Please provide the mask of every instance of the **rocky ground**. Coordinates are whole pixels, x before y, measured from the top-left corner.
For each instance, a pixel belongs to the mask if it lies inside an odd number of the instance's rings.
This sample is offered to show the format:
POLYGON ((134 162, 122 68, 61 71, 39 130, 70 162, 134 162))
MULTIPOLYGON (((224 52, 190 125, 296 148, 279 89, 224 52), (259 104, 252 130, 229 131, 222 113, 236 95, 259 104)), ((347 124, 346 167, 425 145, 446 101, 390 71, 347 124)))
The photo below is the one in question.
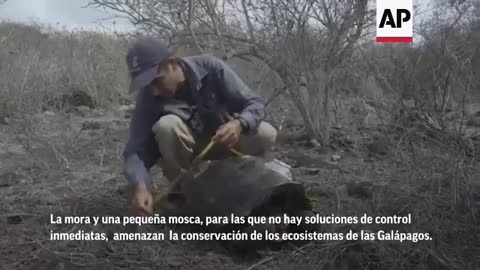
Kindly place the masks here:
MULTIPOLYGON (((394 138, 383 135, 393 133, 382 129, 359 131, 355 140, 360 144, 351 145, 351 138, 336 129, 334 149, 316 149, 310 142, 302 140, 284 140, 277 147, 277 157, 292 165, 296 179, 304 183, 317 212, 327 215, 387 215, 412 213, 414 224, 393 229, 428 232, 433 235, 434 241, 413 243, 350 241, 316 241, 303 246, 286 245, 280 250, 264 250, 257 259, 243 260, 228 253, 215 243, 158 241, 154 242, 67 242, 49 241, 50 230, 60 231, 93 230, 87 225, 62 226, 50 224, 50 214, 61 215, 123 215, 127 206, 126 183, 121 171, 122 151, 128 135, 128 106, 124 106, 113 112, 108 112, 79 107, 65 114, 47 112, 31 117, 9 119, 0 125, 0 228, 0 269, 276 269, 480 269, 479 211, 480 198, 478 194, 480 174, 478 163, 465 156, 453 155, 441 147, 431 147, 426 143, 405 143, 404 137, 394 138), (459 160, 468 160, 458 169, 459 160)), ((332 226, 324 229, 330 231, 362 230, 360 225, 350 227, 332 226)), ((113 226, 95 227, 94 231, 117 231, 127 229, 113 226)), ((163 227, 145 226, 140 229, 150 231, 167 230, 163 227)), ((388 228, 371 226, 369 231, 388 228)))

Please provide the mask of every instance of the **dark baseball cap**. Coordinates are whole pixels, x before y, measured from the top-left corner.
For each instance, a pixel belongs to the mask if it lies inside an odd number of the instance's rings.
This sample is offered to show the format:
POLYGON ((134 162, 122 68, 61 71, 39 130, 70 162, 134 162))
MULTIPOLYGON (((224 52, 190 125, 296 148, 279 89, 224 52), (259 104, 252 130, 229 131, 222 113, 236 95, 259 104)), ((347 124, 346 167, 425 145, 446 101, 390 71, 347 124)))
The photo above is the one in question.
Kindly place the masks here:
POLYGON ((152 38, 142 38, 144 39, 137 40, 128 51, 126 60, 131 79, 129 91, 131 93, 141 89, 150 84, 158 75, 158 66, 166 61, 171 55, 166 45, 161 40, 152 38))

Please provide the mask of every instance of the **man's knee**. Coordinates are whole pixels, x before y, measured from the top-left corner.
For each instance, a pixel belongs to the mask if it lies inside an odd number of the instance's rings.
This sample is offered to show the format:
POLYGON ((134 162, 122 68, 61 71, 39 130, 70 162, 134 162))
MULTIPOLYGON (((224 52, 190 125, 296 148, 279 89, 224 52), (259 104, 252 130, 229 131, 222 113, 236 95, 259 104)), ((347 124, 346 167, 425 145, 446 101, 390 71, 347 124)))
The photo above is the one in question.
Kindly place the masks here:
POLYGON ((177 116, 172 114, 168 114, 168 115, 163 116, 153 125, 152 130, 153 131, 155 135, 163 137, 163 136, 167 136, 177 134, 180 129, 180 128, 183 124, 182 120, 181 118, 177 116))
POLYGON ((238 146, 240 151, 246 154, 257 156, 263 156, 267 154, 272 150, 277 138, 277 131, 271 124, 262 121, 258 126, 257 131, 254 135, 250 135, 242 136, 238 146))
POLYGON ((278 133, 276 129, 270 124, 270 123, 263 121, 259 124, 258 129, 257 137, 259 138, 260 147, 265 150, 268 150, 273 147, 276 141, 278 133))

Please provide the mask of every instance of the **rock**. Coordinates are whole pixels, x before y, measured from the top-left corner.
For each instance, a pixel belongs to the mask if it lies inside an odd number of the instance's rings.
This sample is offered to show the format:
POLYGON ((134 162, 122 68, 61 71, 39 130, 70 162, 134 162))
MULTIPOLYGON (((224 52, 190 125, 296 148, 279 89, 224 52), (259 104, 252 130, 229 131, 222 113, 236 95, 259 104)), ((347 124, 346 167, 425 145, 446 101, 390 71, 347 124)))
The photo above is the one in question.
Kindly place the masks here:
POLYGON ((461 119, 462 115, 461 116, 461 112, 456 111, 453 111, 445 113, 445 115, 444 119, 448 121, 454 121, 460 119, 461 119))
POLYGON ((476 127, 473 127, 469 126, 471 127, 466 127, 464 132, 465 136, 473 140, 478 140, 478 138, 480 135, 480 128, 476 127))
POLYGON ((342 156, 338 155, 335 154, 331 156, 331 160, 334 162, 335 162, 341 159, 341 157, 342 156))
POLYGON ((101 123, 96 121, 86 121, 82 123, 82 130, 97 130, 102 128, 101 123))
POLYGON ((62 110, 67 109, 67 111, 74 107, 83 106, 88 107, 92 109, 95 107, 95 103, 92 97, 86 91, 74 89, 68 91, 64 93, 59 96, 51 97, 45 97, 43 100, 44 107, 43 105, 44 110, 48 108, 54 108, 58 110, 62 110))
POLYGON ((105 114, 106 113, 102 110, 98 109, 95 109, 91 112, 96 116, 104 116, 105 114))
POLYGON ((0 117, 0 125, 8 125, 9 123, 9 119, 6 117, 0 117))
POLYGON ((89 107, 81 105, 81 106, 70 107, 67 112, 73 114, 74 114, 80 117, 87 117, 91 114, 91 110, 89 107))
POLYGON ((55 113, 50 111, 45 111, 44 114, 46 116, 55 116, 55 113))
POLYGON ((310 156, 304 153, 298 152, 292 152, 287 154, 288 158, 292 160, 294 168, 303 167, 308 168, 307 170, 311 171, 313 175, 315 173, 320 169, 335 170, 345 171, 337 165, 339 164, 331 162, 325 160, 321 157, 310 156))
POLYGON ((309 142, 312 146, 316 148, 320 148, 321 146, 321 144, 315 139, 311 139, 309 142))
POLYGON ((55 268, 57 270, 64 270, 65 268, 65 264, 61 262, 57 264, 55 268))
POLYGON ((384 142, 376 142, 366 145, 367 149, 369 151, 369 155, 370 154, 380 155, 383 156, 388 154, 390 149, 388 144, 384 142))
MULTIPOLYGON (((471 116, 475 115, 480 113, 480 103, 471 103, 469 104, 465 104, 464 107, 464 111, 466 115, 471 116)), ((479 114, 478 116, 480 116, 479 114)))
POLYGON ((357 198, 366 199, 371 197, 371 193, 370 189, 373 183, 365 181, 363 182, 357 181, 353 182, 350 182, 346 184, 346 190, 348 195, 352 197, 357 198))
POLYGON ((304 168, 303 171, 306 175, 315 175, 319 174, 322 170, 321 168, 304 168))
POLYGON ((89 107, 85 106, 77 106, 76 109, 80 112, 86 115, 88 115, 91 111, 91 109, 89 107))
POLYGON ((124 96, 120 96, 118 102, 120 103, 118 104, 127 105, 132 103, 132 100, 129 98, 124 96))
POLYGON ((405 98, 403 101, 403 103, 405 107, 410 109, 415 108, 416 104, 415 105, 415 100, 413 98, 409 97, 410 98, 405 98))
POLYGON ((350 136, 345 133, 341 128, 332 128, 329 141, 329 146, 334 149, 353 149, 353 145, 354 145, 353 141, 350 136))
POLYGON ((19 224, 24 221, 23 220, 22 216, 18 215, 14 215, 10 216, 7 216, 7 223, 10 224, 19 224))
POLYGON ((330 170, 338 170, 342 172, 346 172, 340 166, 335 163, 330 162, 321 160, 318 163, 318 165, 322 168, 330 170))
POLYGON ((132 104, 130 105, 123 105, 119 106, 118 110, 122 115, 123 113, 122 117, 127 118, 129 118, 131 115, 135 107, 136 106, 132 104))
POLYGON ((1 174, 0 177, 0 188, 4 187, 8 187, 19 183, 22 176, 18 174, 15 172, 6 172, 8 173, 1 174))
POLYGON ((170 256, 165 259, 166 263, 171 267, 179 267, 183 265, 184 264, 184 260, 181 257, 177 256, 170 256))
POLYGON ((467 126, 476 127, 480 127, 480 112, 476 113, 476 114, 471 116, 468 120, 466 124, 467 126))
POLYGON ((473 182, 472 185, 471 190, 472 188, 472 195, 473 195, 472 199, 478 202, 480 202, 480 182, 473 182))
POLYGON ((61 96, 61 101, 63 104, 67 104, 69 106, 75 106, 73 107, 82 106, 86 106, 90 108, 94 108, 95 107, 95 103, 92 97, 87 92, 80 90, 73 90, 73 91, 66 93, 61 96))
POLYGON ((126 112, 131 111, 133 110, 135 106, 132 104, 130 105, 121 105, 119 108, 120 111, 122 111, 126 112))

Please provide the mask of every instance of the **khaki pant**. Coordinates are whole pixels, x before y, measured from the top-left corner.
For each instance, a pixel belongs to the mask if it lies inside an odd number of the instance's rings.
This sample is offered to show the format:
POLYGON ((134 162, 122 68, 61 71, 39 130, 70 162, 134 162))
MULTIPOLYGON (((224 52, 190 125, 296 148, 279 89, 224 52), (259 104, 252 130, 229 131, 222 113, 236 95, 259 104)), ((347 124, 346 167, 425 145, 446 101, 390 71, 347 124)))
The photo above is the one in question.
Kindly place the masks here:
MULTIPOLYGON (((211 138, 194 138, 190 128, 176 115, 170 114, 162 117, 153 125, 152 129, 161 154, 161 166, 165 177, 171 181, 183 170, 188 169, 190 163, 194 156, 198 154, 208 143, 211 138)), ((262 156, 266 157, 276 141, 277 131, 273 126, 266 122, 261 122, 258 128, 258 132, 253 135, 241 135, 238 144, 234 148, 243 154, 255 156, 262 156)), ((215 145, 206 156, 205 159, 219 159, 233 155, 225 146, 215 145)))

